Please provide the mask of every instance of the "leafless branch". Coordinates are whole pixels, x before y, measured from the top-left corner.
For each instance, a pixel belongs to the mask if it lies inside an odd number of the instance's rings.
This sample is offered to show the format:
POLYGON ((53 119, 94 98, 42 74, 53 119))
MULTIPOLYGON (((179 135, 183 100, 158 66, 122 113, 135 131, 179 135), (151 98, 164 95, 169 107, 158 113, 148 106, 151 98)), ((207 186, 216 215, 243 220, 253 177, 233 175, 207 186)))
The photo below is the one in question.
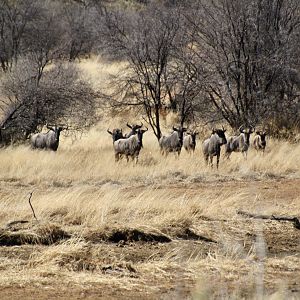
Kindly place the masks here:
POLYGON ((256 219, 272 220, 279 221, 287 221, 292 222, 294 226, 296 229, 300 229, 300 223, 299 218, 298 218, 294 216, 281 216, 269 215, 265 215, 255 214, 239 210, 238 209, 237 214, 241 215, 245 217, 256 219))
POLYGON ((30 206, 33 213, 34 218, 37 220, 38 220, 35 214, 35 212, 31 203, 31 200, 33 192, 30 192, 28 201, 30 206))

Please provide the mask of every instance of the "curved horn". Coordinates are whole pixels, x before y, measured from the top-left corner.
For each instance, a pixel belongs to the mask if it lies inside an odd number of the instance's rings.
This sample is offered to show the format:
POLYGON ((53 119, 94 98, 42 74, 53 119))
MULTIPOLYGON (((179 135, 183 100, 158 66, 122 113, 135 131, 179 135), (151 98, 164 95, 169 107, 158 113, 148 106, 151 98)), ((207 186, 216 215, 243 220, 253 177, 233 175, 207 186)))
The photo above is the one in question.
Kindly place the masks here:
POLYGON ((143 123, 141 121, 141 124, 139 128, 142 128, 143 127, 143 123))
POLYGON ((130 127, 128 128, 132 129, 132 126, 128 124, 128 121, 126 125, 128 126, 126 127, 130 127))
POLYGON ((226 130, 222 124, 222 128, 223 132, 226 132, 226 130))
POLYGON ((239 130, 242 134, 243 132, 243 126, 245 125, 241 125, 239 128, 239 130))
POLYGON ((111 136, 112 134, 112 133, 108 128, 107 131, 111 136))
POLYGON ((144 127, 147 129, 145 130, 144 131, 144 132, 148 131, 148 127, 144 127))
POLYGON ((178 129, 173 126, 173 130, 176 131, 178 131, 178 129))

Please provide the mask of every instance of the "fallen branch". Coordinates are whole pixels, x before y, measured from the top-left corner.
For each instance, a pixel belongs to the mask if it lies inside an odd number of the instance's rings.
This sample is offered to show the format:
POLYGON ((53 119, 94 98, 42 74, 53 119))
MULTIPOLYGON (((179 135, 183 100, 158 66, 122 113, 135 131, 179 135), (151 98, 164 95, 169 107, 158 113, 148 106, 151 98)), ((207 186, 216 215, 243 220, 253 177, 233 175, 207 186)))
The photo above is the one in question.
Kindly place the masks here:
POLYGON ((241 215, 245 217, 256 219, 274 220, 277 221, 287 221, 292 222, 294 226, 296 229, 300 229, 300 222, 298 218, 297 217, 283 216, 267 215, 263 215, 250 213, 243 211, 239 210, 238 209, 237 214, 241 215))
POLYGON ((29 200, 28 200, 33 213, 33 215, 36 220, 38 220, 35 214, 33 207, 31 203, 31 199, 33 192, 30 192, 29 196, 29 200))

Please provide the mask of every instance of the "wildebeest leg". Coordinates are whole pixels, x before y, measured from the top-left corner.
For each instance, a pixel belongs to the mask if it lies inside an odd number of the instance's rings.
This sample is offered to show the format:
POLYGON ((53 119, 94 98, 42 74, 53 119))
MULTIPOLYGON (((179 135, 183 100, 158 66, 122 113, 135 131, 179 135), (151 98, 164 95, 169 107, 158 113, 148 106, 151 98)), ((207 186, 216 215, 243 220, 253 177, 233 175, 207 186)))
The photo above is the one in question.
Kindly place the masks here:
POLYGON ((205 157, 205 162, 207 166, 208 164, 209 160, 208 162, 209 155, 205 155, 204 159, 205 157))
POLYGON ((219 166, 219 161, 220 155, 217 155, 217 170, 219 166))
POLYGON ((213 167, 213 157, 214 156, 210 155, 210 163, 212 169, 213 167))
POLYGON ((135 156, 135 164, 139 163, 138 162, 138 156, 135 156))
POLYGON ((115 162, 118 162, 119 160, 119 154, 117 153, 115 153, 115 162))
POLYGON ((129 158, 127 154, 126 156, 126 158, 127 164, 129 162, 129 158))
POLYGON ((224 159, 225 159, 229 160, 230 158, 231 152, 225 152, 224 155, 224 159))

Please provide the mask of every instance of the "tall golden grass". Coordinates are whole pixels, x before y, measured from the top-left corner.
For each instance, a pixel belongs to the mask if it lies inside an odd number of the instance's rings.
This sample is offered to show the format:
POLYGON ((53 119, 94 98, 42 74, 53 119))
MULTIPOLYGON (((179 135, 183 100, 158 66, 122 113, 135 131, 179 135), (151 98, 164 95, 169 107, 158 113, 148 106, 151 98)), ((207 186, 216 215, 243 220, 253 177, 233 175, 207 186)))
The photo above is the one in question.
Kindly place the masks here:
POLYGON ((141 151, 138 165, 131 162, 126 163, 126 159, 115 164, 112 141, 104 126, 97 126, 79 140, 73 142, 68 138, 62 138, 57 152, 37 151, 31 150, 29 144, 17 147, 10 147, 1 150, 0 157, 2 162, 0 173, 0 180, 22 181, 22 183, 38 185, 59 184, 65 186, 73 184, 95 184, 105 181, 109 182, 133 184, 187 183, 239 179, 264 179, 280 177, 293 178, 298 178, 300 174, 300 145, 269 139, 265 154, 258 153, 251 148, 246 161, 240 153, 233 153, 230 160, 225 160, 222 155, 219 169, 207 167, 202 154, 201 145, 202 141, 198 140, 196 150, 193 155, 188 155, 183 148, 180 159, 171 154, 166 158, 160 155, 158 143, 153 134, 149 130, 144 136, 144 147, 141 151))

